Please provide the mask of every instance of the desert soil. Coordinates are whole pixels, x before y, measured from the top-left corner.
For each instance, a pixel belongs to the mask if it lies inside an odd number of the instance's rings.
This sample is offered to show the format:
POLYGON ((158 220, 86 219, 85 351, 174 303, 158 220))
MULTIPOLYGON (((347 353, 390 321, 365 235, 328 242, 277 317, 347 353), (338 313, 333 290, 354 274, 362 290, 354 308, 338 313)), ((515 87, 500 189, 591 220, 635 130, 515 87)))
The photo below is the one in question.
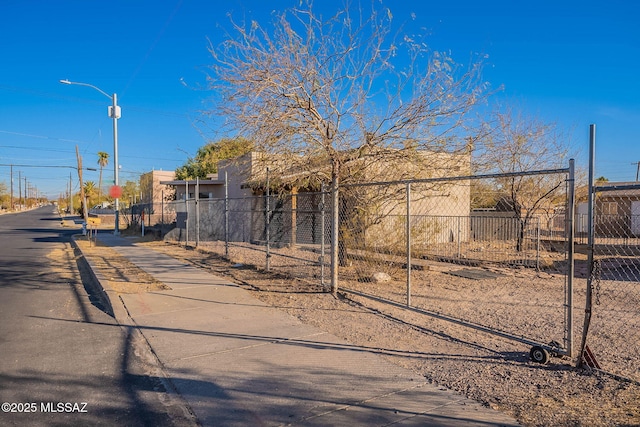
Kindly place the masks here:
MULTIPOLYGON (((514 417, 524 426, 640 426, 640 385, 632 382, 621 381, 602 373, 576 367, 573 360, 554 358, 546 366, 529 361, 529 348, 521 344, 451 323, 340 291, 336 298, 320 286, 276 273, 269 273, 245 264, 237 265, 209 252, 162 242, 147 241, 138 243, 242 284, 257 298, 301 320, 365 348, 374 350, 394 363, 419 373, 433 383, 451 389, 514 417)), ((143 290, 160 289, 164 286, 109 248, 87 248, 86 242, 79 242, 85 254, 109 279, 109 285, 118 292, 139 292, 142 284, 143 290)), ((440 283, 455 282, 458 278, 443 274, 440 283)))
POLYGON ((81 249, 84 256, 90 260, 94 268, 99 270, 107 281, 107 285, 113 290, 119 293, 135 293, 161 290, 169 288, 149 274, 137 267, 112 249, 107 247, 99 242, 88 241, 83 238, 79 238, 75 241, 81 249))

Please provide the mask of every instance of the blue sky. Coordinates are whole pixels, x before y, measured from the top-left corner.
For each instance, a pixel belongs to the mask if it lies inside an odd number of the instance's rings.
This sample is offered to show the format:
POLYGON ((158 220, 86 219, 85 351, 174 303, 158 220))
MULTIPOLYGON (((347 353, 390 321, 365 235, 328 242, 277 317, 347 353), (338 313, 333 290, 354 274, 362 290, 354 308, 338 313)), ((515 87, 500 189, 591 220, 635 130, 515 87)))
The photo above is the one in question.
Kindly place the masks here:
MULTIPOLYGON (((112 121, 106 113, 111 100, 91 88, 59 84, 60 78, 91 84, 110 94, 117 93, 122 112, 119 127, 120 181, 136 180, 140 174, 152 170, 175 170, 212 135, 209 123, 203 123, 201 112, 212 94, 204 90, 206 67, 211 63, 207 40, 221 40, 220 24, 228 25, 227 13, 267 23, 272 9, 281 10, 298 3, 294 0, 263 1, 249 0, 148 0, 1 0, 0 9, 0 164, 30 165, 39 167, 14 167, 14 190, 17 194, 17 171, 42 193, 54 199, 66 190, 71 172, 77 190, 75 151, 77 144, 85 167, 97 167, 97 151, 113 152, 112 121)), ((583 1, 412 1, 383 1, 393 13, 394 21, 406 22, 412 29, 427 32, 432 49, 449 51, 457 62, 466 63, 475 54, 488 55, 484 78, 494 87, 505 86, 490 102, 515 103, 528 113, 558 125, 574 148, 579 166, 585 167, 590 123, 597 125, 596 173, 615 181, 634 181, 636 176, 636 162, 640 161, 640 9, 640 2, 611 0, 605 2, 583 1)), ((315 1, 324 14, 341 8, 343 1, 315 1)), ((0 166, 0 182, 10 185, 9 167, 0 166)), ((104 171, 104 185, 113 181, 112 162, 104 171)), ((98 182, 98 172, 85 171, 85 179, 98 182)))

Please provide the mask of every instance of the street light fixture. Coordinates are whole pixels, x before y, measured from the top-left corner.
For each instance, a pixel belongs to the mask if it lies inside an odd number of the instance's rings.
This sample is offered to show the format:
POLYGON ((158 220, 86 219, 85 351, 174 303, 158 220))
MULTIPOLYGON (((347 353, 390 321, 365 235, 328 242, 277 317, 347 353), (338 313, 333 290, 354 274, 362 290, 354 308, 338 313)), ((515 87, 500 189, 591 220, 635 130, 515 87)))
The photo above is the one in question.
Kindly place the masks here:
MULTIPOLYGON (((117 188, 119 185, 119 181, 118 148, 118 138, 117 121, 121 116, 121 110, 117 103, 117 95, 115 92, 112 96, 95 86, 90 84, 70 81, 64 78, 60 83, 70 85, 86 86, 94 89, 112 100, 112 104, 109 108, 108 113, 109 117, 113 119, 113 129, 114 151, 114 184, 117 188)), ((114 198, 115 222, 114 231, 114 235, 119 235, 119 196, 114 198)))

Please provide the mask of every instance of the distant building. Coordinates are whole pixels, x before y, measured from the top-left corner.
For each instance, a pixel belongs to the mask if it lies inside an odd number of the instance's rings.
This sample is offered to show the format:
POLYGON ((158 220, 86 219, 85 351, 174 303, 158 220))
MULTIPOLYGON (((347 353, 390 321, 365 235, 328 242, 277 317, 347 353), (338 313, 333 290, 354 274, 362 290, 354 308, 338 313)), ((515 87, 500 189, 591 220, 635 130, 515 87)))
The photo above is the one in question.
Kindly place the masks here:
POLYGON ((194 200, 197 192, 198 194, 198 199, 221 199, 225 197, 225 175, 228 182, 228 197, 233 198, 248 197, 254 195, 250 183, 259 174, 258 169, 264 167, 264 162, 258 160, 259 154, 252 152, 238 158, 230 160, 223 160, 218 163, 218 172, 213 174, 209 174, 206 179, 175 180, 175 175, 169 180, 164 180, 159 183, 172 188, 175 190, 175 200, 184 200, 187 193, 189 200, 194 200))
POLYGON ((165 184, 162 182, 175 179, 175 171, 155 171, 155 170, 141 175, 140 180, 141 199, 137 202, 144 204, 159 204, 165 201, 173 199, 175 191, 173 187, 165 184))
MULTIPOLYGON (((229 218, 229 232, 231 241, 258 242, 264 240, 264 197, 248 199, 253 196, 264 196, 266 189, 266 168, 268 163, 260 154, 252 152, 238 158, 218 162, 218 174, 209 175, 207 179, 162 181, 161 184, 175 188, 176 201, 195 201, 196 195, 202 206, 208 207, 200 212, 200 227, 207 227, 200 234, 201 238, 224 239, 224 204, 206 203, 209 198, 212 202, 225 198, 225 178, 227 183, 226 193, 230 199, 238 199, 231 206, 231 211, 239 202, 244 204, 242 210, 229 218)), ((319 164, 309 170, 286 170, 278 176, 272 176, 270 193, 281 193, 272 203, 273 215, 270 220, 272 230, 271 239, 303 244, 310 239, 314 241, 321 232, 319 220, 313 231, 304 236, 297 234, 298 225, 310 217, 302 211, 318 212, 321 204, 318 185, 312 184, 321 175, 327 177, 328 164, 319 164)), ((406 194, 403 185, 395 185, 382 193, 379 187, 366 187, 342 192, 343 208, 347 209, 342 220, 352 229, 359 239, 364 239, 371 244, 379 244, 379 239, 386 240, 385 236, 396 235, 399 225, 398 216, 404 213, 406 208, 406 194), (379 202, 381 196, 386 198, 384 202, 379 202)), ((470 214, 470 183, 468 179, 447 183, 437 183, 418 185, 412 190, 413 212, 422 216, 421 226, 434 240, 469 239, 468 231, 462 231, 450 220, 441 220, 442 216, 450 217, 470 214)), ((378 166, 366 168, 362 179, 371 182, 397 179, 399 170, 415 179, 436 178, 447 176, 468 176, 470 172, 470 157, 469 153, 461 154, 431 153, 424 152, 423 157, 432 167, 420 167, 409 160, 399 157, 378 166)), ((183 203, 176 206, 178 227, 184 227, 187 221, 194 221, 193 209, 183 203)), ((329 190, 329 182, 325 182, 325 190, 329 190)), ((188 228, 195 229, 195 223, 188 228)))
MULTIPOLYGON (((596 237, 626 238, 629 237, 640 237, 640 187, 638 182, 605 182, 596 186, 597 195, 595 199, 595 206, 594 221, 596 237), (599 191, 598 187, 605 187, 599 191)), ((586 217, 586 203, 583 203, 578 206, 578 214, 582 214, 586 217)), ((581 221, 586 223, 586 218, 581 221)))

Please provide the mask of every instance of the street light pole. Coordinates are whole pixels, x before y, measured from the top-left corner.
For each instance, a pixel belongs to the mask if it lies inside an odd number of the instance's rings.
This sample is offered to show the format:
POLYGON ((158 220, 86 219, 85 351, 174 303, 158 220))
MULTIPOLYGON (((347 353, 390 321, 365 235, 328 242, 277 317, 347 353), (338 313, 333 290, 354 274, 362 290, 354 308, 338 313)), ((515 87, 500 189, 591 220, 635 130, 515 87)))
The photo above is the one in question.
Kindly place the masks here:
MULTIPOLYGON (((118 130, 117 121, 120 116, 120 108, 117 104, 117 96, 115 92, 112 98, 113 104, 110 110, 110 116, 113 120, 113 128, 114 150, 114 185, 119 188, 119 173, 118 150, 118 130)), ((115 194, 118 196, 114 198, 115 220, 114 235, 118 235, 119 233, 119 195, 115 194)))
MULTIPOLYGON (((114 152, 114 186, 119 187, 119 174, 118 151, 118 132, 117 121, 121 116, 121 110, 117 103, 117 95, 115 92, 112 96, 95 86, 87 83, 74 82, 64 79, 59 82, 63 84, 86 86, 94 89, 112 100, 112 106, 109 107, 109 117, 113 119, 113 130, 114 152)), ((114 198, 115 221, 114 229, 114 235, 119 235, 119 196, 114 198)))

